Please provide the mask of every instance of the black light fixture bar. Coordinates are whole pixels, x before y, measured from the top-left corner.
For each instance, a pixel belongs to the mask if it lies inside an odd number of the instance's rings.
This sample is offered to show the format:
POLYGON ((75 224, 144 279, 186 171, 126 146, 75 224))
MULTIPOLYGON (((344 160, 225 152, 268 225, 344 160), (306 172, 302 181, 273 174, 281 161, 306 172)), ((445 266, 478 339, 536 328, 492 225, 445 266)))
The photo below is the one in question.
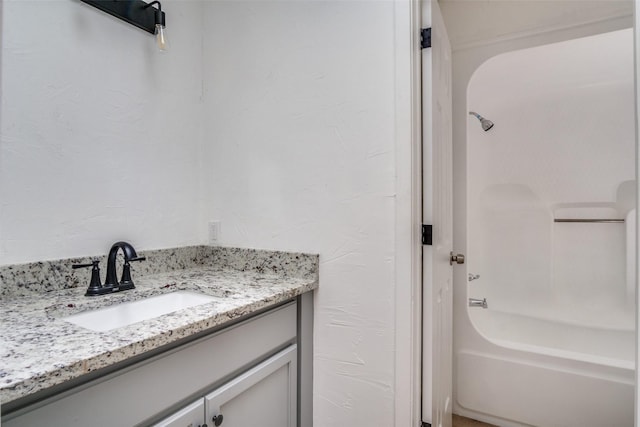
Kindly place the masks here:
POLYGON ((151 3, 147 3, 141 0, 80 0, 83 2, 93 6, 109 14, 127 22, 152 34, 156 32, 156 24, 161 22, 164 26, 165 18, 165 14, 161 10, 159 2, 155 1, 151 3), (158 8, 150 7, 153 4, 158 4, 158 8))

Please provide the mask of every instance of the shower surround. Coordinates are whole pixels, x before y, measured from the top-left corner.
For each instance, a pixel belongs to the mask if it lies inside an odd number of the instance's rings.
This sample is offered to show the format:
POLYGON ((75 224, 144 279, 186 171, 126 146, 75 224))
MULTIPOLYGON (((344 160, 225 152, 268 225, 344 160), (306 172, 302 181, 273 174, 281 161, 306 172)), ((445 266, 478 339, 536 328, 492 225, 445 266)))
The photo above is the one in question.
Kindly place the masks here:
POLYGON ((506 53, 487 60, 471 77, 467 92, 467 109, 481 111, 497 124, 490 132, 483 132, 473 118, 468 118, 466 149, 466 200, 467 274, 480 275, 475 281, 463 280, 454 296, 455 354, 454 368, 455 412, 503 426, 542 425, 567 426, 633 425, 634 409, 635 327, 635 149, 632 29, 506 53), (467 307, 468 298, 487 299, 489 309, 467 307))

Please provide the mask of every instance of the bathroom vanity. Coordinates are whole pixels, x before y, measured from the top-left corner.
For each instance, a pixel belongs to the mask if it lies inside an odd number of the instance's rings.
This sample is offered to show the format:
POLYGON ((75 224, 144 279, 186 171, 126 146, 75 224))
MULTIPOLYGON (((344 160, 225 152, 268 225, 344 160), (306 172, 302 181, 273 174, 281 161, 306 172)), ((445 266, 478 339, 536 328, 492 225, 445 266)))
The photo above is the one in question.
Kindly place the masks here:
MULTIPOLYGON (((311 360, 313 291, 318 285, 318 257, 313 255, 218 248, 186 248, 193 253, 184 257, 185 262, 163 261, 159 272, 157 265, 135 273, 136 288, 116 295, 84 297, 82 286, 33 294, 3 295, 0 322, 3 365, 1 369, 2 424, 6 426, 45 425, 67 426, 104 425, 212 426, 221 425, 311 426, 311 360), (92 331, 65 320, 67 316, 179 291, 188 291, 212 297, 212 301, 128 325, 101 332, 92 331)), ((144 253, 148 260, 160 260, 169 255, 161 250, 144 253)), ((2 280, 14 281, 15 272, 0 269, 2 280)))

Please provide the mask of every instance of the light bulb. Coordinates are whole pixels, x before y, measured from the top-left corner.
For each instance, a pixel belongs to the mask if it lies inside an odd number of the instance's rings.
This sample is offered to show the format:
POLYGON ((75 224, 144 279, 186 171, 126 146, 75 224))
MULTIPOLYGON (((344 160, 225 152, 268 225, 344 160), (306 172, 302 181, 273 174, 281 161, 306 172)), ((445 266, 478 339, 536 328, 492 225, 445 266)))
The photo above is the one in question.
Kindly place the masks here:
POLYGON ((164 26, 160 24, 156 24, 155 29, 157 45, 160 50, 164 51, 167 49, 167 45, 165 37, 164 28, 164 26))

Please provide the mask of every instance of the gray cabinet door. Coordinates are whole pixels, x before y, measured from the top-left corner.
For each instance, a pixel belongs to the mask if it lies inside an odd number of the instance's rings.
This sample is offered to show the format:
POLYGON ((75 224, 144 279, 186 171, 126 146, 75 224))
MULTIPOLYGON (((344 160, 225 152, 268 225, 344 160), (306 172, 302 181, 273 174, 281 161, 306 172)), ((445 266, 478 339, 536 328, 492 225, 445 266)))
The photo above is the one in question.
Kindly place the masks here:
POLYGON ((206 419, 207 425, 216 425, 222 415, 223 427, 245 427, 250 426, 273 427, 296 427, 296 419, 297 401, 296 397, 297 371, 296 365, 297 355, 297 345, 292 345, 230 381, 205 397, 206 407, 206 419))
POLYGON ((201 427, 204 423, 204 408, 205 410, 204 400, 201 398, 195 402, 156 424, 152 427, 201 427))

